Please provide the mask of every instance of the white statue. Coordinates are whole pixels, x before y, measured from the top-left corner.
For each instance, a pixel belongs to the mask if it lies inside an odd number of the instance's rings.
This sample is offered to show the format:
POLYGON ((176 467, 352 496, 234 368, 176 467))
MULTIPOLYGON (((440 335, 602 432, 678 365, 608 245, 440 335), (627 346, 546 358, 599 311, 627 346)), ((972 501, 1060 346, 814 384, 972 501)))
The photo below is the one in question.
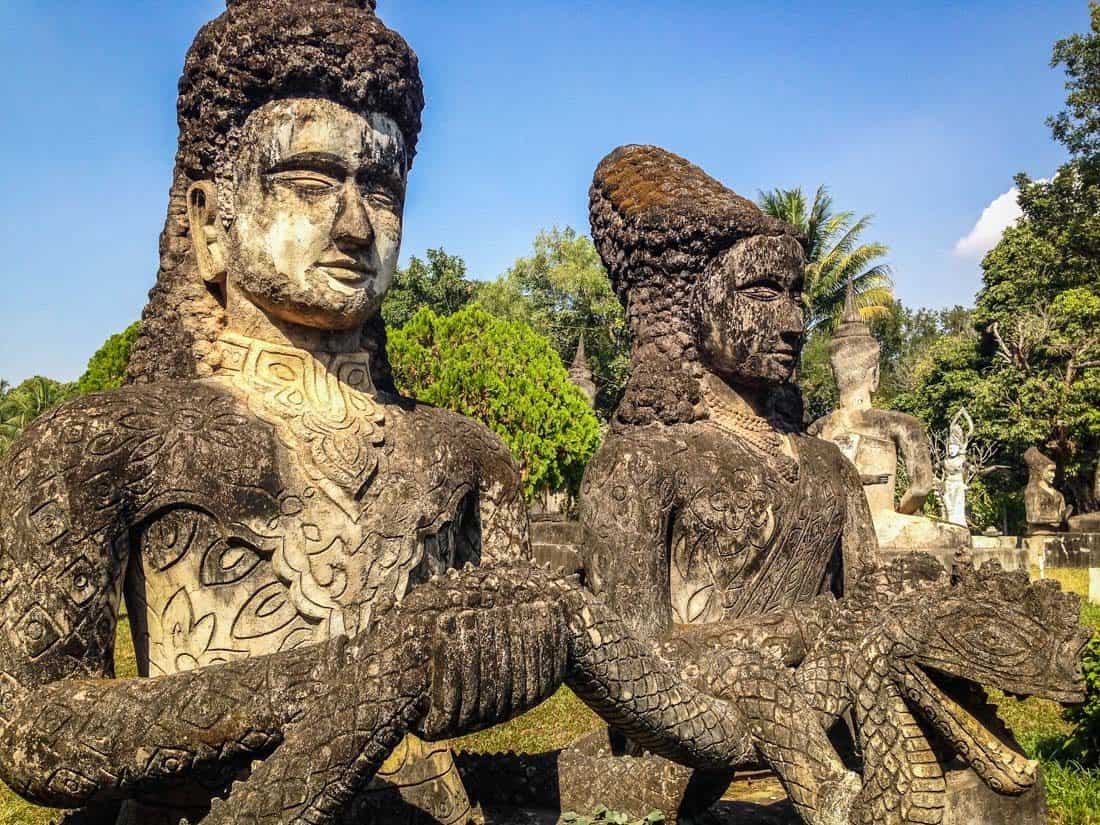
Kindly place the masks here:
POLYGON ((975 429, 973 420, 964 406, 955 415, 951 421, 946 455, 943 462, 943 497, 945 518, 949 523, 967 526, 966 500, 968 464, 967 447, 975 429))

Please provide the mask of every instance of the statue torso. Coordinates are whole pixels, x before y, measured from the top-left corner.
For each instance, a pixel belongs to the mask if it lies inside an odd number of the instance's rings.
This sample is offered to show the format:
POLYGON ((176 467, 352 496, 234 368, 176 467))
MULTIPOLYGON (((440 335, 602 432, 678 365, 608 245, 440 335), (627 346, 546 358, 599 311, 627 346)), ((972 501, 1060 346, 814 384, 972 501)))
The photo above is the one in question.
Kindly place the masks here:
MULTIPOLYGON (((500 444, 481 428, 442 410, 380 401, 370 390, 368 367, 361 356, 330 356, 322 362, 302 352, 238 339, 222 340, 220 373, 205 384, 230 407, 220 418, 249 433, 241 442, 263 441, 269 456, 266 477, 241 496, 233 486, 204 507, 182 495, 140 526, 138 552, 126 586, 141 660, 155 674, 296 647, 363 627, 378 598, 402 598, 410 588, 433 573, 480 559, 482 550, 479 498, 485 464, 509 461, 500 444), (259 497, 262 507, 250 506, 249 497, 259 497)), ((248 474, 248 452, 233 453, 248 474)), ((200 470, 219 475, 225 468, 210 465, 200 470)), ((192 411, 196 423, 203 410, 192 411)))
POLYGON ((840 572, 840 551, 847 504, 840 455, 832 445, 804 436, 790 436, 791 455, 770 455, 711 424, 699 423, 610 435, 586 478, 581 505, 587 528, 595 533, 595 558, 590 560, 598 588, 607 592, 615 607, 629 614, 633 603, 652 600, 640 591, 655 579, 670 623, 700 623, 763 613, 802 602, 827 590, 840 572), (614 531, 647 534, 649 558, 616 557, 614 531))
POLYGON ((88 583, 76 599, 118 601, 100 587, 114 568, 126 570, 125 588, 141 671, 154 675, 291 648, 361 628, 379 598, 400 598, 421 579, 450 567, 480 560, 483 553, 525 553, 526 523, 515 472, 506 448, 486 428, 449 412, 359 390, 370 385, 362 358, 339 357, 324 365, 295 350, 244 346, 225 348, 222 370, 213 379, 127 388, 79 400, 58 410, 38 426, 36 436, 13 450, 10 467, 13 521, 34 532, 11 544, 65 542, 67 558, 80 558, 70 578, 88 583), (488 511, 493 524, 481 524, 488 511))
POLYGON ((880 513, 894 510, 898 459, 897 448, 891 436, 891 422, 888 414, 878 410, 871 409, 855 411, 838 410, 815 424, 815 431, 820 437, 837 445, 844 456, 855 465, 865 484, 864 490, 872 513, 880 513))

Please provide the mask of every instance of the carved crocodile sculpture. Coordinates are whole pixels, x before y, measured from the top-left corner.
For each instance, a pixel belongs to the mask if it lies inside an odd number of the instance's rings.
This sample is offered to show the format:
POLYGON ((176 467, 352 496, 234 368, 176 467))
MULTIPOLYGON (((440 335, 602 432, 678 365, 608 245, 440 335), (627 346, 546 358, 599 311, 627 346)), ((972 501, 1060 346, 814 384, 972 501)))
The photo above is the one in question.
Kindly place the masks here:
MULTIPOLYGON (((210 667, 168 678, 87 681, 75 692, 71 680, 31 690, 9 684, 0 724, 0 778, 27 799, 47 806, 83 809, 67 822, 107 821, 121 800, 184 794, 196 781, 224 789, 201 821, 206 825, 221 823, 334 823, 408 731, 430 740, 445 739, 499 723, 540 703, 565 682, 610 724, 654 752, 700 770, 724 769, 755 760, 754 732, 766 740, 771 729, 794 730, 805 709, 788 700, 767 704, 765 725, 752 724, 735 705, 691 688, 647 646, 634 639, 603 603, 571 581, 519 564, 454 570, 415 589, 400 605, 383 604, 369 627, 352 639, 338 638, 318 646, 210 667)), ((769 655, 745 651, 735 664, 743 679, 759 678, 755 693, 794 697, 793 674, 769 655)), ((848 787, 856 780, 828 753, 819 773, 848 787)), ((791 744, 801 753, 823 752, 824 736, 811 730, 791 744)), ((813 790, 824 795, 818 809, 832 810, 828 780, 813 790)))
MULTIPOLYGON (((1084 699, 1079 655, 1092 633, 1079 625, 1079 598, 1050 581, 1030 583, 1026 572, 1005 572, 993 561, 976 571, 967 557, 960 557, 949 575, 931 556, 914 555, 869 575, 841 604, 825 597, 801 610, 799 627, 810 636, 805 657, 794 673, 803 704, 813 710, 823 730, 851 711, 862 754, 862 787, 854 798, 838 805, 849 810, 850 825, 935 825, 942 821, 946 789, 943 766, 956 756, 996 792, 1008 795, 1022 794, 1036 783, 1038 763, 1027 758, 988 700, 986 686, 1020 697, 1035 696, 1069 704, 1084 699)), ((754 718, 754 732, 769 697, 758 697, 755 708, 747 702, 741 646, 767 647, 740 627, 715 625, 706 633, 671 637, 661 651, 701 688, 720 696, 736 697, 739 709, 754 718)), ((820 796, 806 791, 820 783, 820 766, 829 760, 820 754, 808 762, 796 753, 793 760, 769 758, 805 821, 830 814, 816 809, 820 796)), ((772 728, 765 738, 780 741, 784 732, 772 728)))
POLYGON ((825 599, 811 606, 820 630, 796 671, 748 637, 718 653, 720 635, 675 657, 683 673, 694 671, 694 688, 648 647, 634 639, 605 605, 572 582, 521 564, 451 571, 414 590, 401 605, 383 605, 369 627, 355 637, 267 657, 205 668, 172 679, 88 680, 78 693, 48 685, 30 692, 9 684, 0 731, 0 779, 39 805, 83 809, 67 822, 95 822, 124 799, 187 792, 188 782, 226 787, 202 823, 334 823, 408 731, 434 741, 488 727, 528 710, 566 683, 611 725, 653 752, 697 769, 722 771, 764 757, 780 774, 803 820, 814 825, 935 823, 942 815, 944 784, 939 744, 963 758, 997 792, 1020 793, 1035 780, 1035 765, 1024 758, 985 703, 979 683, 1067 702, 1080 698, 1079 653, 1088 636, 1077 626, 1077 599, 1046 582, 1030 586, 1025 575, 959 566, 952 576, 918 578, 896 565, 867 580, 843 605, 825 599), (849 709, 854 710, 863 751, 863 783, 846 769, 823 732, 849 709))

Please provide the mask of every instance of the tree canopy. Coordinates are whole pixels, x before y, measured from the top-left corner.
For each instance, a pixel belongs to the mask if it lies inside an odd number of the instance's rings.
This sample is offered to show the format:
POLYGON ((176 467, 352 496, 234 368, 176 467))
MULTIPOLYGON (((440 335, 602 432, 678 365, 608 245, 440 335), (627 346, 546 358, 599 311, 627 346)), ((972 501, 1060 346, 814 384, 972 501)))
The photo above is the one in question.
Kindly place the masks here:
POLYGON ((412 255, 406 268, 398 269, 382 307, 382 316, 389 328, 399 328, 408 322, 421 307, 428 307, 440 315, 449 315, 459 310, 471 300, 476 287, 467 277, 467 265, 461 256, 448 254, 441 248, 427 250, 425 260, 412 255))
POLYGON ((390 334, 390 355, 396 381, 401 391, 422 401, 450 409, 485 423, 504 440, 521 468, 525 492, 530 499, 540 492, 562 490, 577 491, 585 465, 600 443, 600 426, 581 390, 571 383, 565 368, 550 342, 523 321, 511 321, 494 316, 474 303, 449 316, 441 316, 426 307, 418 311, 406 325, 390 334))
POLYGON ((32 421, 59 403, 72 396, 74 391, 74 384, 64 384, 42 376, 35 376, 27 379, 13 388, 5 381, 3 390, 0 394, 0 455, 6 453, 11 444, 32 421))
POLYGON ((629 369, 630 338, 623 309, 612 289, 606 272, 591 240, 570 228, 555 228, 537 233, 531 255, 519 258, 498 280, 479 285, 476 298, 485 310, 501 318, 523 321, 549 340, 563 362, 570 363, 582 336, 597 388, 596 410, 603 419, 609 418, 620 400, 629 369))
POLYGON ((76 384, 75 393, 80 395, 112 389, 122 386, 132 347, 137 337, 140 326, 140 321, 132 324, 122 332, 110 336, 89 360, 85 371, 76 384))

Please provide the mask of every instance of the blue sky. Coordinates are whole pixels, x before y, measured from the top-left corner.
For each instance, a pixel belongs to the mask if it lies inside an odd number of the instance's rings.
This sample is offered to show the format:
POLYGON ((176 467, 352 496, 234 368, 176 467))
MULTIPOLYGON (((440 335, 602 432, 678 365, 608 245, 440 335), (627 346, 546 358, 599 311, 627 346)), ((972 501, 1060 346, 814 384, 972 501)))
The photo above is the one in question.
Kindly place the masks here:
MULTIPOLYGON (((1064 160, 1043 121, 1063 103, 1063 74, 1048 67, 1052 42, 1089 25, 1086 0, 845 2, 702 0, 682 4, 644 0, 491 0, 379 0, 379 13, 419 52, 428 100, 421 149, 410 182, 403 258, 437 245, 466 258, 472 276, 491 279, 528 250, 537 230, 557 224, 587 229, 587 187, 598 159, 620 143, 653 142, 684 155, 745 196, 773 186, 829 184, 838 206, 877 215, 870 238, 891 244, 898 296, 913 307, 970 303, 979 283, 980 240, 956 250, 987 207, 1011 188, 1013 173, 1046 176, 1064 160)), ((0 6, 0 173, 6 195, 0 203, 0 249, 4 250, 0 337, 0 376, 15 382, 33 374, 72 380, 103 339, 139 316, 154 273, 175 144, 175 86, 186 49, 197 28, 223 8, 222 0, 5 0, 0 6)), ((987 216, 995 225, 1013 199, 1002 199, 987 216)))

